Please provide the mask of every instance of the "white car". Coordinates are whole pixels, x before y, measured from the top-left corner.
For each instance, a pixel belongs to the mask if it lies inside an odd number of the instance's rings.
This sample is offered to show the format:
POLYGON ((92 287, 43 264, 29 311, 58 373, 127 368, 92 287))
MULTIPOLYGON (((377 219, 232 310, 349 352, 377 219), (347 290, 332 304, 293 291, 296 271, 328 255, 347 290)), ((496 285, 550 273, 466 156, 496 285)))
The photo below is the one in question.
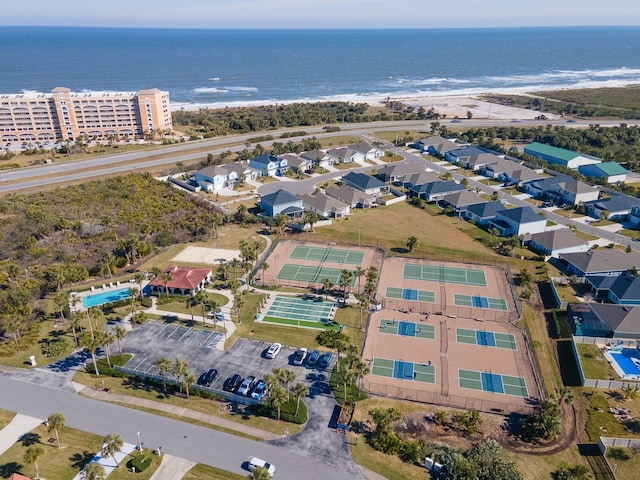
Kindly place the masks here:
POLYGON ((297 365, 298 366, 302 365, 307 355, 308 350, 304 347, 302 347, 295 352, 293 359, 293 365, 297 365))
POLYGON ((281 344, 276 342, 271 345, 270 346, 267 350, 265 355, 267 359, 268 358, 271 359, 275 358, 280 351, 282 347, 282 345, 281 344))
POLYGON ((256 457, 252 457, 249 461, 248 469, 249 468, 250 472, 259 467, 264 467, 272 478, 275 474, 275 466, 261 459, 256 457))

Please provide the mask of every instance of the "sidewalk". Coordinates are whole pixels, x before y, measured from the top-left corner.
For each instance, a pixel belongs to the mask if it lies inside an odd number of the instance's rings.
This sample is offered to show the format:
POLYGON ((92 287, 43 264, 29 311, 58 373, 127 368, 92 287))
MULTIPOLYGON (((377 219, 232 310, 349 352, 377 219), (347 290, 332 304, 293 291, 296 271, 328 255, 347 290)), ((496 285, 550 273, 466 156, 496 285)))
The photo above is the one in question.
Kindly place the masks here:
POLYGON ((180 479, 194 467, 197 463, 185 459, 167 454, 163 454, 160 467, 156 471, 150 478, 150 480, 173 480, 180 479))
POLYGON ((42 423, 42 420, 24 415, 18 413, 7 426, 0 430, 0 454, 3 453, 18 441, 25 434, 29 432, 42 423))
POLYGON ((94 389, 74 382, 75 389, 81 394, 92 399, 109 402, 113 402, 128 405, 132 405, 163 412, 180 417, 188 418, 200 421, 207 424, 214 425, 255 437, 265 440, 281 439, 283 435, 279 435, 213 415, 206 414, 179 406, 171 405, 156 401, 123 395, 102 392, 94 389))

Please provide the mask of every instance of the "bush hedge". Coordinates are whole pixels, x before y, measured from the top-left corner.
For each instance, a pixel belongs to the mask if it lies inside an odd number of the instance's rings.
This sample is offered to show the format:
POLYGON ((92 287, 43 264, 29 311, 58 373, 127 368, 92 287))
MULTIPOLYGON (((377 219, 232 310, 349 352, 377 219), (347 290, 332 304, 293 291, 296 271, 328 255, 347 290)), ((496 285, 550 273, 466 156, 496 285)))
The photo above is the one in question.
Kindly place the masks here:
POLYGON ((150 466, 152 462, 152 458, 148 455, 143 453, 138 455, 133 458, 126 464, 129 469, 135 468, 135 472, 143 472, 150 466))
MULTIPOLYGON (((307 407, 303 400, 300 401, 300 405, 298 415, 295 415, 296 405, 296 399, 292 394, 290 401, 282 404, 281 406, 280 419, 287 422, 297 424, 304 424, 308 419, 308 412, 307 407)), ((252 414, 269 418, 277 419, 277 408, 273 407, 267 403, 263 405, 253 405, 249 407, 249 410, 252 414)))

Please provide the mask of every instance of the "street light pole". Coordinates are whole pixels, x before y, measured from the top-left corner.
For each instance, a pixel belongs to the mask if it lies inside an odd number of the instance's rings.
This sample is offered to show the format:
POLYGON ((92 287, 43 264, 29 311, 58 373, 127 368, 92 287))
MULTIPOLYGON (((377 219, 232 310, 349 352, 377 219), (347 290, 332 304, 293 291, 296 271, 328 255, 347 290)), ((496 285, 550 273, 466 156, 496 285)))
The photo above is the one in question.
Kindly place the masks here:
POLYGON ((139 431, 136 433, 138 442, 138 447, 141 454, 143 452, 142 443, 140 437, 140 433, 139 431))

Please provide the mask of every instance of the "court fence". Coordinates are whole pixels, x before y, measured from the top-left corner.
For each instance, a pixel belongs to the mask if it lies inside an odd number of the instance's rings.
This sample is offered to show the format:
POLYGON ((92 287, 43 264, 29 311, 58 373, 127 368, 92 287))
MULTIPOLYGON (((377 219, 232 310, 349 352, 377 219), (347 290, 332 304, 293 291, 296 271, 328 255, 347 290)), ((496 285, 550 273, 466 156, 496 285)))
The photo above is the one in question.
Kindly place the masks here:
POLYGON ((440 393, 405 387, 400 387, 381 383, 371 382, 368 378, 364 378, 361 383, 362 387, 367 393, 378 396, 412 401, 461 409, 466 410, 473 409, 481 412, 506 415, 514 413, 518 414, 527 415, 534 413, 536 410, 536 402, 534 401, 529 405, 518 405, 508 402, 504 402, 497 400, 483 400, 466 396, 454 395, 448 395, 444 396, 440 393))

